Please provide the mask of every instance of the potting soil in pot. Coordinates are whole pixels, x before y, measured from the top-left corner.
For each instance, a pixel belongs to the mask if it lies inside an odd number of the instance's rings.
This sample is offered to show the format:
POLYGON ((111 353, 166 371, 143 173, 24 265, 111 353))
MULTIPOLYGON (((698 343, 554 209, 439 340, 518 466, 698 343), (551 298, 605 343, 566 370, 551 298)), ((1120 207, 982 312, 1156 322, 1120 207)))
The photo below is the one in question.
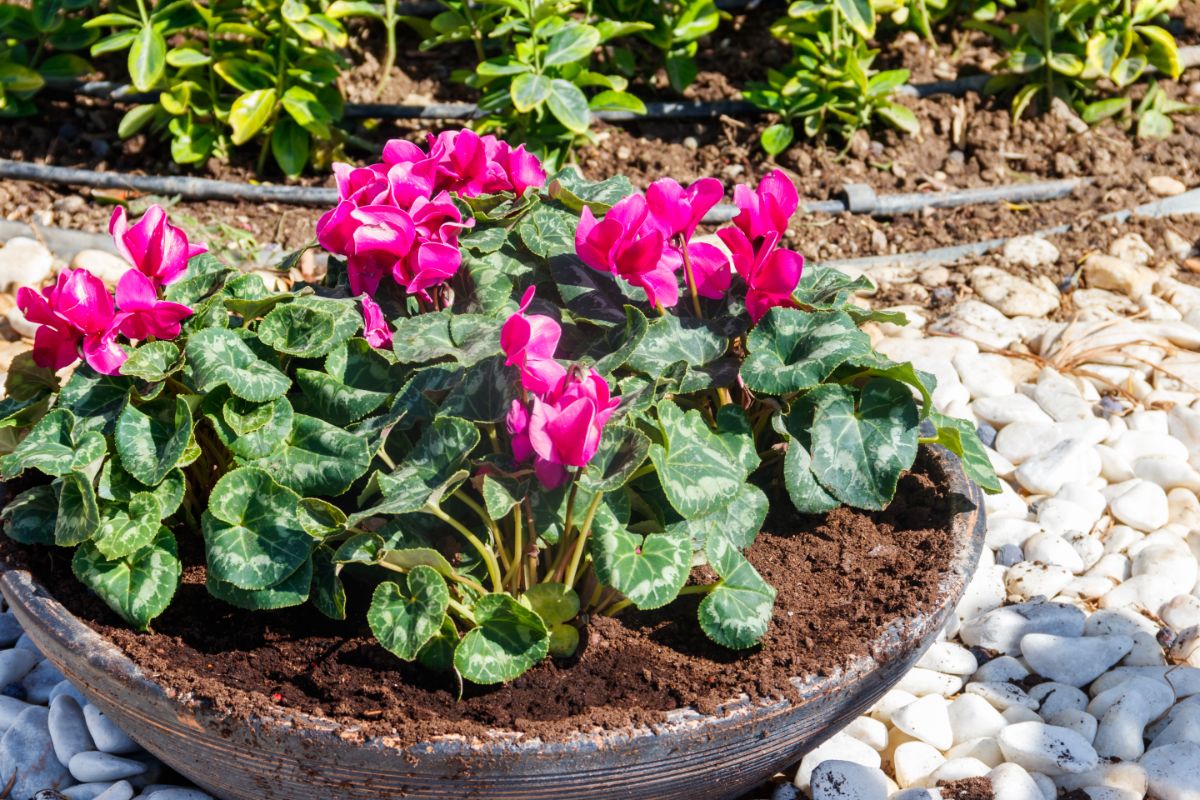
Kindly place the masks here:
MULTIPOLYGON (((409 742, 444 733, 478 734, 500 727, 557 739, 596 726, 607 728, 662 721, 669 710, 692 706, 704 713, 744 692, 753 697, 780 697, 794 692, 789 677, 826 674, 862 654, 885 626, 929 612, 954 551, 947 533, 951 505, 934 466, 922 458, 914 473, 904 478, 891 508, 872 514, 846 509, 815 517, 772 516, 748 554, 752 563, 779 592, 772 625, 763 647, 737 653, 714 646, 697 625, 695 600, 658 611, 589 620, 582 655, 570 661, 548 660, 510 684, 497 687, 467 686, 461 702, 453 679, 399 662, 376 644, 363 624, 326 622, 301 609, 267 614, 242 612, 213 599, 205 589, 201 553, 191 553, 177 600, 146 635, 132 632, 70 576, 69 563, 45 549, 26 549, 6 541, 0 551, 14 565, 27 565, 68 609, 125 650, 135 662, 162 682, 235 715, 291 708, 353 724, 365 735, 385 733, 409 742)), ((350 620, 364 618, 351 609, 350 620)))

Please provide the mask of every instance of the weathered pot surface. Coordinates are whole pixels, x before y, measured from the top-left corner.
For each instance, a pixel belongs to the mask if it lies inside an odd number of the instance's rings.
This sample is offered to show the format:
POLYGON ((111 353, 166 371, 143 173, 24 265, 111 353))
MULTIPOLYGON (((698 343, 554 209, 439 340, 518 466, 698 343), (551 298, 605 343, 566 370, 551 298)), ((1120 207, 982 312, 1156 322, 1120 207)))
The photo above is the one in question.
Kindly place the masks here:
POLYGON ((956 557, 941 583, 938 606, 924 617, 895 620, 866 650, 875 657, 862 657, 835 675, 794 680, 804 700, 761 703, 735 699, 710 716, 684 709, 656 727, 581 733, 564 742, 544 742, 501 731, 485 741, 446 737, 404 747, 384 737, 362 739, 353 728, 285 709, 278 717, 234 720, 153 681, 119 650, 67 611, 28 572, 0 566, 0 589, 33 642, 102 711, 163 762, 222 800, 378 800, 391 797, 452 799, 469 798, 541 798, 694 800, 738 797, 799 758, 868 707, 900 678, 934 640, 952 612, 975 568, 982 546, 985 526, 981 492, 966 480, 956 459, 937 447, 934 454, 948 477, 955 509, 948 535, 955 541, 956 557))

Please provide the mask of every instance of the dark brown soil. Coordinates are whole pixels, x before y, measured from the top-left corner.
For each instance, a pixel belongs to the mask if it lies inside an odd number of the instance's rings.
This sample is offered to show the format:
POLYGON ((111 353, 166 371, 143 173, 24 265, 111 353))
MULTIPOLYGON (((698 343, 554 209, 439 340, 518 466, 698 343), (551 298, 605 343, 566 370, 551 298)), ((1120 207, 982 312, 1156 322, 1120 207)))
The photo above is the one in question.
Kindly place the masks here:
POLYGON ((991 780, 985 777, 979 777, 939 783, 943 800, 994 800, 994 793, 991 780))
MULTIPOLYGON (((755 698, 791 695, 790 676, 823 675, 868 652, 869 644, 887 624, 929 613, 954 550, 946 534, 951 507, 938 466, 923 455, 915 471, 902 479, 896 501, 886 511, 867 514, 843 508, 821 517, 773 517, 747 556, 779 593, 770 630, 762 647, 740 653, 716 647, 695 623, 695 603, 682 600, 656 612, 589 620, 582 653, 570 662, 547 660, 511 684, 488 689, 469 685, 460 701, 453 680, 398 661, 376 645, 363 622, 363 608, 353 609, 348 623, 334 624, 307 608, 270 613, 246 613, 217 602, 205 591, 203 565, 190 562, 174 604, 147 635, 132 632, 70 576, 69 560, 61 550, 23 548, 7 541, 0 542, 0 555, 13 565, 29 567, 71 611, 126 652, 143 669, 173 687, 234 716, 290 708, 357 725, 364 734, 389 734, 408 742, 439 733, 481 734, 491 727, 557 738, 582 729, 656 723, 670 710, 691 706, 706 712, 743 692, 755 698)), ((180 536, 183 552, 198 550, 193 537, 180 536)))

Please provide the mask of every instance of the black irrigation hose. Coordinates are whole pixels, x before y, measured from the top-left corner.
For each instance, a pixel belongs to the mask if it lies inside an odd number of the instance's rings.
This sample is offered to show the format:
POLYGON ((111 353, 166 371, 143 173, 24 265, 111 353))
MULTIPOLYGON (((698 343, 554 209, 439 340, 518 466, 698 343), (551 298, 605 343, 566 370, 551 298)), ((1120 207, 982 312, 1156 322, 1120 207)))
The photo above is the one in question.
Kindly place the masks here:
MULTIPOLYGON (((149 176, 61 167, 0 159, 0 178, 55 184, 78 185, 96 188, 133 190, 142 193, 202 200, 269 202, 298 205, 331 206, 338 202, 336 189, 323 187, 304 187, 241 183, 183 176, 149 176)), ((804 213, 862 213, 885 216, 919 212, 926 208, 947 208, 1001 202, 1027 202, 1042 201, 1066 196, 1076 188, 1091 182, 1090 177, 966 189, 946 192, 910 193, 877 196, 866 184, 849 184, 841 199, 808 203, 802 206, 804 213)), ((729 221, 738 212, 735 206, 724 202, 710 211, 702 220, 707 224, 720 224, 729 221)))

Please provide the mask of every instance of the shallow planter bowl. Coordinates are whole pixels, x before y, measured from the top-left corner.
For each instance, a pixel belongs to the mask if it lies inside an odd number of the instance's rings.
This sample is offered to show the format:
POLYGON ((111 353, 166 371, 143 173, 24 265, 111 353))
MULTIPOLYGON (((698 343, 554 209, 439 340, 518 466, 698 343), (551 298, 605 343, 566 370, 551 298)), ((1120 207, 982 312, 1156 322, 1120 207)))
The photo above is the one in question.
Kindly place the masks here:
POLYGON ((68 612, 28 572, 3 568, 0 589, 33 642, 94 704, 160 760, 222 800, 377 800, 404 798, 536 800, 542 798, 681 800, 736 798, 795 761, 864 710, 904 675, 942 629, 973 573, 983 543, 984 521, 980 491, 966 480, 956 459, 939 448, 933 452, 948 478, 955 509, 948 534, 955 544, 955 558, 941 581, 938 603, 924 616, 896 620, 863 650, 870 653, 834 675, 794 679, 803 700, 756 703, 735 699, 710 716, 686 709, 651 729, 633 728, 577 735, 564 742, 541 742, 502 731, 487 739, 442 738, 404 747, 384 737, 361 740, 351 728, 296 712, 239 720, 216 712, 155 682, 114 646, 68 612))

